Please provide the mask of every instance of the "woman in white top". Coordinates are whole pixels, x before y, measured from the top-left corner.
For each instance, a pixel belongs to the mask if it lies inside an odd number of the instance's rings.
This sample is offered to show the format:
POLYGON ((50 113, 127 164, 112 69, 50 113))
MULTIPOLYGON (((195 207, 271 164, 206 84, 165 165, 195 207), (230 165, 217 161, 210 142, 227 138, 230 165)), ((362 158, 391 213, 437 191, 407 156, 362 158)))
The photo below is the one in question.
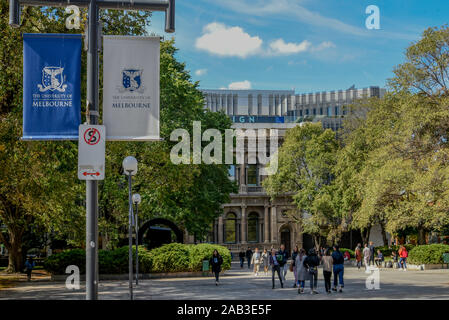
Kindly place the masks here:
POLYGON ((251 262, 254 266, 254 270, 255 276, 258 276, 258 273, 261 261, 261 254, 259 252, 258 248, 255 248, 255 251, 253 255, 252 256, 251 262))
POLYGON ((295 263, 296 267, 297 276, 298 282, 298 293, 303 293, 304 291, 305 281, 309 279, 309 275, 307 269, 304 265, 304 261, 307 257, 305 250, 303 248, 299 250, 299 254, 296 257, 295 263))
POLYGON ((264 250, 262 254, 262 261, 264 269, 265 275, 268 275, 269 261, 269 253, 268 253, 266 248, 264 248, 264 250))

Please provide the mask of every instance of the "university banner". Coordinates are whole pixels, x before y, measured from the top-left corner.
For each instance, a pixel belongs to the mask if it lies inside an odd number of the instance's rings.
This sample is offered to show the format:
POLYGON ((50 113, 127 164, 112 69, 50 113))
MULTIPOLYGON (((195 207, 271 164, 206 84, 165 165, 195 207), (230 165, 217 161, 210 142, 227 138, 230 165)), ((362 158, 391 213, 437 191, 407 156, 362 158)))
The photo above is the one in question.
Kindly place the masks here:
POLYGON ((107 140, 126 141, 146 141, 159 140, 159 103, 160 37, 103 36, 103 123, 107 129, 107 140))
POLYGON ((80 81, 81 73, 81 35, 69 34, 23 34, 23 140, 78 140, 78 130, 81 120, 80 81))

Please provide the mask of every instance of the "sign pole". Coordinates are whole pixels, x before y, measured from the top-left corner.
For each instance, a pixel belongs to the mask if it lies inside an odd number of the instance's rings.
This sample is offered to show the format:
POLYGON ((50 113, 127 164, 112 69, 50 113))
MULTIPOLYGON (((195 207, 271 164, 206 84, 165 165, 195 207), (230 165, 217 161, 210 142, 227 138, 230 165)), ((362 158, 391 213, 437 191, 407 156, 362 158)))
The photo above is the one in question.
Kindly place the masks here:
MULTIPOLYGON (((98 260, 98 182, 93 180, 87 180, 86 183, 86 300, 97 300, 98 296, 98 274, 97 270, 98 260)), ((87 123, 94 125, 98 124, 99 112, 99 108, 98 103, 99 99, 98 92, 98 35, 97 31, 98 17, 98 8, 95 0, 91 0, 88 9, 88 41, 87 64, 87 123)))

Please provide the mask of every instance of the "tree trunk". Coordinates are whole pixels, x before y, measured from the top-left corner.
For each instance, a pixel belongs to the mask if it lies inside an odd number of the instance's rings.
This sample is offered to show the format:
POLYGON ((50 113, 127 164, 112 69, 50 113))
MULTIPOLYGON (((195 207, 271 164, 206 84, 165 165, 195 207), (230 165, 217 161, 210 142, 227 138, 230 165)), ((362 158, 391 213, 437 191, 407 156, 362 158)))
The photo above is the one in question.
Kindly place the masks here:
POLYGON ((425 245, 426 243, 426 230, 423 228, 418 228, 418 244, 421 245, 425 245))
POLYGON ((16 234, 9 232, 10 240, 6 246, 8 250, 8 266, 6 272, 10 273, 14 273, 23 271, 24 266, 23 262, 22 243, 22 235, 19 231, 19 234, 16 234))
POLYGON ((363 243, 363 244, 367 244, 369 240, 370 233, 371 227, 368 227, 361 230, 361 235, 363 243))
POLYGON ((386 246, 388 246, 389 245, 388 240, 385 229, 385 225, 382 223, 380 224, 381 228, 381 232, 383 241, 383 245, 386 246))

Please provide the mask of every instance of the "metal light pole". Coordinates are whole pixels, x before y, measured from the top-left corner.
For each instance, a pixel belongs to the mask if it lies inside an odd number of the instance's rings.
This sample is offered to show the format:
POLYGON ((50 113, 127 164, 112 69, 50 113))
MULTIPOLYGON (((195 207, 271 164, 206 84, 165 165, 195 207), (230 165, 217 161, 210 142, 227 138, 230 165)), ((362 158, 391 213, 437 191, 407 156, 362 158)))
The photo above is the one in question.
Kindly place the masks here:
POLYGON ((129 294, 130 300, 133 300, 133 270, 132 247, 132 227, 133 215, 132 192, 132 176, 137 173, 137 160, 131 156, 127 156, 123 161, 122 165, 125 173, 128 177, 128 186, 129 190, 128 194, 129 198, 129 224, 128 228, 129 234, 129 294))
MULTIPOLYGON (((175 32, 175 0, 131 0, 127 1, 123 0, 9 0, 9 23, 11 27, 20 27, 20 5, 59 7, 74 5, 81 7, 88 8, 88 35, 87 70, 87 106, 86 110, 87 118, 87 123, 94 125, 99 123, 99 94, 98 87, 99 72, 98 67, 99 63, 98 46, 101 36, 98 32, 99 16, 99 9, 132 10, 157 11, 165 11, 165 32, 170 33, 175 32)), ((86 182, 86 300, 96 300, 98 295, 98 181, 87 181, 86 182)), ((132 211, 131 197, 130 195, 130 206, 132 211)), ((129 175, 129 183, 131 183, 131 175, 129 175)))
POLYGON ((139 232, 138 213, 138 206, 141 202, 141 198, 139 194, 135 194, 132 196, 132 200, 135 205, 136 205, 135 222, 136 242, 136 285, 138 285, 139 267, 138 253, 139 243, 139 232))

